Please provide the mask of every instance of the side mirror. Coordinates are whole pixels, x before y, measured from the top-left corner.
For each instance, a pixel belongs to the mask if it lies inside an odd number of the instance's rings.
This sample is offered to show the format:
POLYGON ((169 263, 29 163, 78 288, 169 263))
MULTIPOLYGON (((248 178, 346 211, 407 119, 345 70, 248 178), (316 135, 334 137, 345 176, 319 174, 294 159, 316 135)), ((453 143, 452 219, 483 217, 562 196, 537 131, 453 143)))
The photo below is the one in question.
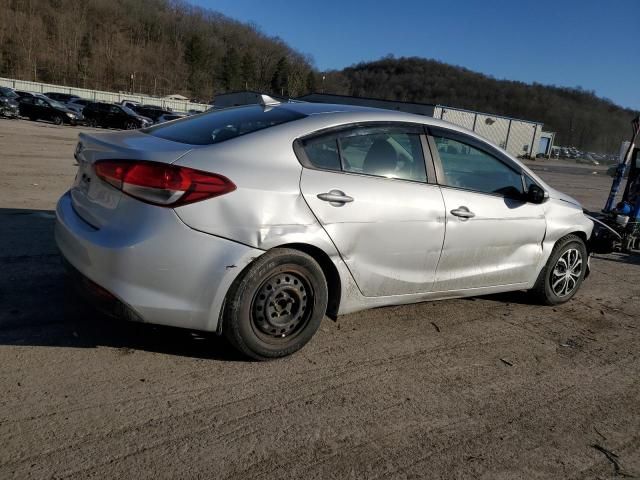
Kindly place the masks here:
POLYGON ((546 192, 542 188, 535 184, 531 184, 527 192, 526 197, 527 201, 536 204, 540 204, 544 202, 546 198, 546 192))

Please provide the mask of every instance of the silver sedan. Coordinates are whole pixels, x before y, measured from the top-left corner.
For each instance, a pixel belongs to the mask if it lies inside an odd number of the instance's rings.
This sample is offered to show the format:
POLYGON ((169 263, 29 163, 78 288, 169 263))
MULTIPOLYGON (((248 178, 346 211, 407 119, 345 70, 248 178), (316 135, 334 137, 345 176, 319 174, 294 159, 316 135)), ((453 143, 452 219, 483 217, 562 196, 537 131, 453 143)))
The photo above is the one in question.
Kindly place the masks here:
POLYGON ((312 338, 324 316, 332 317, 373 307, 528 289, 544 304, 566 303, 575 294, 588 271, 588 242, 594 225, 574 199, 549 187, 529 169, 501 149, 465 129, 428 117, 362 107, 304 103, 274 103, 214 111, 137 131, 81 134, 75 154, 79 167, 74 184, 57 205, 56 240, 68 266, 100 307, 130 320, 222 333, 241 352, 256 359, 280 357, 298 350, 312 338))

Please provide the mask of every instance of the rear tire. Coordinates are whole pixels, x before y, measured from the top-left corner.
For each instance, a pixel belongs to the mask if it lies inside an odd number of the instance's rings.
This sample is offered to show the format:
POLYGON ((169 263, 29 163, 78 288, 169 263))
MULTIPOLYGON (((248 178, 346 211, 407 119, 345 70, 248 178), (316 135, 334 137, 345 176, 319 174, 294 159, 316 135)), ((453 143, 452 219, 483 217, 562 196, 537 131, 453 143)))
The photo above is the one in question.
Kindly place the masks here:
POLYGON ((290 355, 304 346, 313 336, 318 329, 325 314, 328 301, 328 288, 322 269, 314 259, 306 254, 293 249, 277 248, 264 254, 249 265, 233 283, 227 295, 223 315, 222 332, 229 342, 238 350, 248 357, 258 360, 266 360, 290 355))
POLYGON ((536 299, 543 304, 550 305, 557 305, 569 301, 579 289, 587 271, 588 255, 584 241, 578 236, 571 234, 562 238, 556 243, 546 264, 540 273, 535 285, 531 292, 536 299))

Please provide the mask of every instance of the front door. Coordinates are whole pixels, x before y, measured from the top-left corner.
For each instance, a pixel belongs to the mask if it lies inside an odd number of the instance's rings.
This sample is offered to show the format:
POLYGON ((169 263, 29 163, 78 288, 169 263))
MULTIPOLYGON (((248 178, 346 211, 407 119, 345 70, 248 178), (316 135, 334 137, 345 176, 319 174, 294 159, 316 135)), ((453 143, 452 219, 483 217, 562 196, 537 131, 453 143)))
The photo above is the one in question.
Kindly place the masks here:
POLYGON ((467 143, 463 134, 447 135, 445 130, 433 135, 438 158, 439 172, 446 212, 446 236, 433 290, 444 291, 529 283, 535 280, 539 263, 542 257, 542 242, 547 228, 542 205, 525 201, 523 174, 515 169, 518 165, 507 163, 488 148, 484 150, 478 139, 468 138, 467 143))
POLYGON ((432 289, 437 265, 444 237, 444 206, 439 186, 428 183, 422 146, 424 139, 421 130, 407 127, 360 127, 306 140, 299 143, 297 150, 309 168, 304 168, 301 177, 301 190, 306 201, 336 246, 363 295, 373 297, 428 292, 432 289))

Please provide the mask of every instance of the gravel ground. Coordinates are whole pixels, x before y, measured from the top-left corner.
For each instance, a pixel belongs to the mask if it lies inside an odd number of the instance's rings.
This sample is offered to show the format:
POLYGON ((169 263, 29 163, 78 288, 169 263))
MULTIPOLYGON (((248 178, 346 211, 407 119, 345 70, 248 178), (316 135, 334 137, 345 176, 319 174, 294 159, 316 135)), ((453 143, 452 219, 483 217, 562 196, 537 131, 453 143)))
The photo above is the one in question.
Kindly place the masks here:
MULTIPOLYGON (((308 478, 491 478, 613 478, 625 475, 640 476, 640 258, 618 255, 599 256, 592 260, 592 274, 573 301, 558 307, 535 306, 521 293, 384 308, 340 317, 338 323, 326 319, 314 340, 296 356, 268 363, 244 362, 217 337, 181 330, 106 320, 68 292, 52 234, 54 204, 76 174, 72 154, 79 128, 59 127, 41 122, 0 120, 0 412, 0 478, 308 478)), ((546 180, 596 210, 603 205, 611 182, 601 168, 541 162, 530 163, 546 180)))

